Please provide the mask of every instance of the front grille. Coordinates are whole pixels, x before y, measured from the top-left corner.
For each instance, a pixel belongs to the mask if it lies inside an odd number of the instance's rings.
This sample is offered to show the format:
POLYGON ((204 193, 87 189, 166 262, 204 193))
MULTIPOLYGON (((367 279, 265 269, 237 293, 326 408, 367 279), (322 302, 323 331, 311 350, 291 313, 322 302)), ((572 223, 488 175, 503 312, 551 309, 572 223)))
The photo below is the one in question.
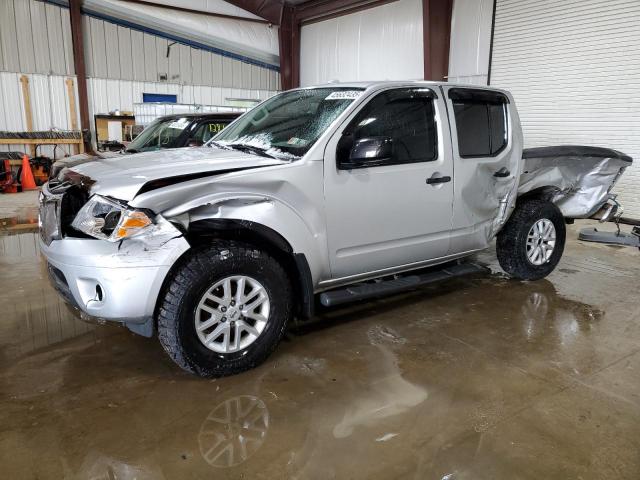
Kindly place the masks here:
POLYGON ((50 281, 52 285, 60 295, 64 298, 66 302, 76 307, 78 306, 72 294, 67 280, 63 272, 49 263, 47 263, 47 267, 50 281))
POLYGON ((62 196, 60 212, 60 218, 61 232, 63 236, 83 237, 87 236, 71 227, 71 224, 79 211, 85 204, 88 200, 88 193, 76 186, 71 186, 62 196))
POLYGON ((61 238, 61 231, 59 219, 60 215, 61 195, 54 195, 50 193, 45 185, 40 196, 39 203, 39 230, 42 241, 48 246, 53 240, 61 238))
POLYGON ((89 188, 94 182, 87 177, 68 171, 63 178, 50 180, 43 188, 40 200, 40 233, 43 240, 47 245, 53 240, 67 236, 78 237, 88 237, 72 228, 71 224, 79 211, 89 199, 89 188))

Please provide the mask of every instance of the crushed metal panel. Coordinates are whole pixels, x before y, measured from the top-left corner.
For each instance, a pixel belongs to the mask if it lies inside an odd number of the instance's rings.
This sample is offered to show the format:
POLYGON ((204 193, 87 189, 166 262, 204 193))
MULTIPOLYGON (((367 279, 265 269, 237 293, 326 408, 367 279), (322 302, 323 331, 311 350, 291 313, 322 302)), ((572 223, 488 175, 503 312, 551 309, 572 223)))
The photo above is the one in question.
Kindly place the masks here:
POLYGON ((611 196, 610 192, 618 178, 632 162, 632 158, 616 150, 595 147, 575 146, 557 146, 526 149, 523 152, 524 165, 518 190, 519 195, 544 187, 553 187, 558 190, 551 199, 567 218, 587 218, 593 215, 611 196))

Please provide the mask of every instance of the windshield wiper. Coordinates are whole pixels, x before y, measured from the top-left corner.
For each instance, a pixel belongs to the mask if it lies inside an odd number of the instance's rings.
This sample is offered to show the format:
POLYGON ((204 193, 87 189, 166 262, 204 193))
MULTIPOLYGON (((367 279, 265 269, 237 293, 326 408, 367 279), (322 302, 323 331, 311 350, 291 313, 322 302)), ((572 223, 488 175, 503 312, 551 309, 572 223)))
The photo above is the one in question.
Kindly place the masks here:
POLYGON ((229 146, 225 145, 222 144, 216 141, 209 141, 206 146, 210 146, 211 145, 221 149, 228 150, 230 150, 229 146))
POLYGON ((267 149, 247 144, 236 143, 234 144, 229 144, 228 147, 241 151, 246 152, 253 153, 265 157, 272 158, 276 159, 277 157, 266 152, 267 149))

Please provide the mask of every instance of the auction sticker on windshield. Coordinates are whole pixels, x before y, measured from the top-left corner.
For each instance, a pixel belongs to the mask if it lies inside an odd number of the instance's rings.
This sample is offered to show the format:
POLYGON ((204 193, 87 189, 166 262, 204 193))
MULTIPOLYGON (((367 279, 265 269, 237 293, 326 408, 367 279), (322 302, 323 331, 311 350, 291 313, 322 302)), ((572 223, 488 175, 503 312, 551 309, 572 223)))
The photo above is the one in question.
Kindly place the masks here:
POLYGON ((362 93, 362 91, 353 90, 355 91, 337 91, 333 92, 324 99, 327 100, 337 100, 352 99, 350 100, 357 99, 362 93))

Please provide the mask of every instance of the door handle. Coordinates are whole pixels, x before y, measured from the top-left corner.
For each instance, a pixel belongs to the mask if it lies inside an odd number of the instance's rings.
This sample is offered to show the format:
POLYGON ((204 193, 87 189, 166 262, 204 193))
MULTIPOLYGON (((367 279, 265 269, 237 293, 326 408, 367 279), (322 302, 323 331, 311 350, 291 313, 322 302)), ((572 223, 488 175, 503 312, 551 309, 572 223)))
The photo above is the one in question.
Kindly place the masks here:
POLYGON ((503 167, 501 168, 495 172, 493 176, 499 178, 505 178, 509 176, 510 176, 511 172, 505 167, 503 167))
POLYGON ((428 184, 439 184, 446 183, 451 181, 451 177, 449 176, 443 176, 439 177, 432 177, 427 179, 426 182, 428 184))

